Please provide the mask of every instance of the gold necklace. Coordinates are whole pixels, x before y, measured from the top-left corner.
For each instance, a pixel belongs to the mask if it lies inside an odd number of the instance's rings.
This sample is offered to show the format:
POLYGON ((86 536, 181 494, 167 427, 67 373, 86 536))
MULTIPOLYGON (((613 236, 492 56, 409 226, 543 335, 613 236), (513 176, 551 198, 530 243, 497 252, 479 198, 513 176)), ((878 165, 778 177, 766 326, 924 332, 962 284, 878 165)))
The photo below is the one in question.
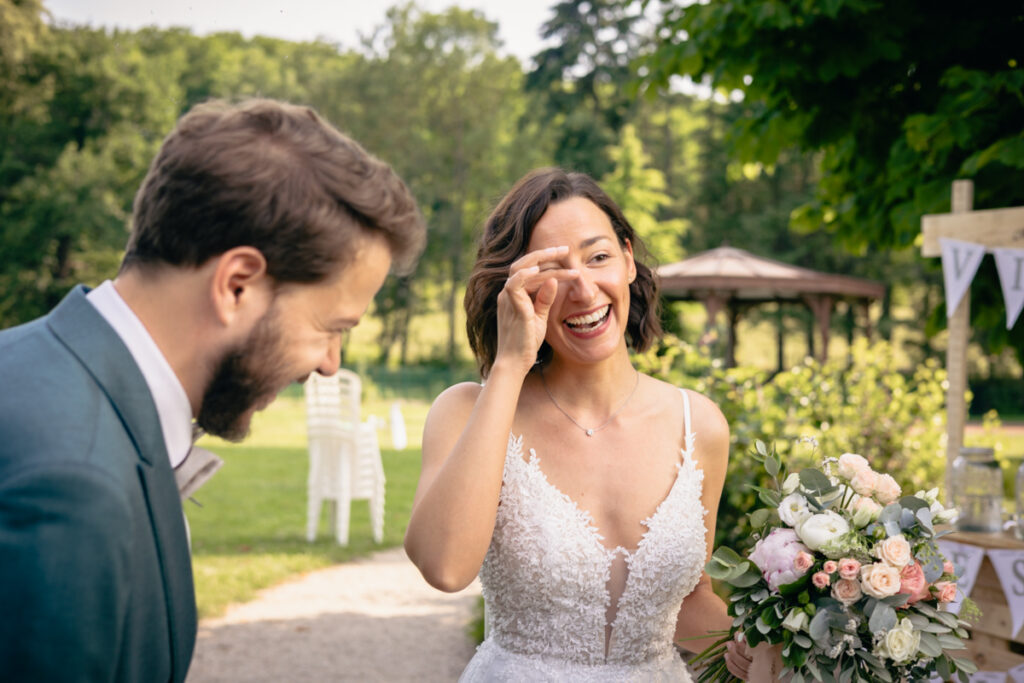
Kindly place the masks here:
POLYGON ((544 389, 554 406, 568 419, 575 425, 585 432, 588 437, 592 437, 595 432, 599 431, 608 425, 625 407, 634 395, 639 384, 639 372, 634 369, 636 376, 636 380, 633 388, 630 393, 623 402, 605 421, 595 428, 588 428, 583 426, 559 405, 549 390, 543 370, 540 372, 544 389))

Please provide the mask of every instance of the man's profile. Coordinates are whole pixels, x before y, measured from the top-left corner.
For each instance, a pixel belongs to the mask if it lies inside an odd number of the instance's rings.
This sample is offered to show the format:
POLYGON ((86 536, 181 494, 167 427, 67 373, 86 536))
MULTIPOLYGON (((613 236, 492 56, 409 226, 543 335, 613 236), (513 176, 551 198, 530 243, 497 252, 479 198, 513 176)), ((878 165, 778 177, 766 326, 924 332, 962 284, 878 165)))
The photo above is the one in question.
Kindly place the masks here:
POLYGON ((330 374, 338 368, 341 334, 359 321, 390 269, 410 268, 423 246, 426 231, 410 191, 392 170, 308 109, 267 99, 239 103, 205 102, 184 115, 162 145, 136 197, 131 234, 119 274, 90 292, 79 285, 49 315, 0 333, 0 643, 0 673, 11 680, 183 681, 195 642, 196 611, 186 530, 174 471, 189 454, 193 425, 232 440, 245 436, 253 413, 267 405, 282 388, 315 372, 330 374))

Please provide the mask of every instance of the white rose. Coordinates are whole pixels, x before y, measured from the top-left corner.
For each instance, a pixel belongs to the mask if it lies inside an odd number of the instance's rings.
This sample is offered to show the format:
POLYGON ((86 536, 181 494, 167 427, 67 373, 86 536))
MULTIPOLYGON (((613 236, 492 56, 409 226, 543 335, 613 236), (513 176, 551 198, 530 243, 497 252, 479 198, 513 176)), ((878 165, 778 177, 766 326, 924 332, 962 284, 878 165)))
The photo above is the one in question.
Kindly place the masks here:
POLYGON ((852 521, 855 528, 862 528, 875 521, 883 508, 870 497, 859 497, 852 509, 852 521))
POLYGON ((802 522, 797 532, 803 543, 813 550, 818 550, 827 543, 835 540, 849 531, 849 525, 843 517, 832 511, 826 511, 821 513, 812 515, 802 522))
POLYGON ((933 522, 937 524, 953 524, 959 519, 959 512, 957 508, 946 508, 941 512, 933 514, 933 522))
POLYGON ((781 500, 778 509, 779 517, 783 522, 791 527, 797 527, 812 514, 809 509, 807 499, 802 495, 798 493, 791 493, 781 500))
POLYGON ((914 630, 910 618, 903 618, 895 627, 889 630, 876 646, 875 654, 892 660, 898 664, 906 662, 917 653, 920 642, 920 632, 914 630))
POLYGON ((784 481, 782 485, 782 493, 787 496, 797 490, 800 484, 798 473, 790 473, 784 481))
POLYGON ((808 630, 809 625, 809 617, 801 608, 794 608, 789 613, 782 623, 783 627, 795 633, 808 630))

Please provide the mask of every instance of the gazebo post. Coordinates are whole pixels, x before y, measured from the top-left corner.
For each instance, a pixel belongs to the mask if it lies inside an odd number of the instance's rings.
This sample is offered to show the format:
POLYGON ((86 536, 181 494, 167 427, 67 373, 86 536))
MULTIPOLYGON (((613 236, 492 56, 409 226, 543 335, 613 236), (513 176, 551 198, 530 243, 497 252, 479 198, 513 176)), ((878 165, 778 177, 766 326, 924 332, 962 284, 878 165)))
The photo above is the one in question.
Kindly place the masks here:
POLYGON ((736 366, 735 356, 736 338, 736 330, 739 314, 739 308, 737 304, 733 302, 728 302, 727 307, 728 331, 727 336, 726 367, 731 368, 736 366))
POLYGON ((777 339, 777 373, 781 373, 784 368, 784 361, 785 355, 784 351, 785 333, 785 323, 783 311, 783 303, 780 301, 776 303, 777 308, 776 313, 777 339))
POLYGON ((715 328, 717 316, 726 303, 726 299, 719 294, 712 292, 701 294, 698 298, 705 308, 707 317, 705 329, 705 339, 709 332, 715 328))
POLYGON ((815 295, 803 297, 805 301, 811 310, 818 325, 819 331, 821 338, 821 349, 819 359, 822 363, 827 362, 830 331, 830 322, 832 303, 832 298, 826 295, 820 296, 815 295))

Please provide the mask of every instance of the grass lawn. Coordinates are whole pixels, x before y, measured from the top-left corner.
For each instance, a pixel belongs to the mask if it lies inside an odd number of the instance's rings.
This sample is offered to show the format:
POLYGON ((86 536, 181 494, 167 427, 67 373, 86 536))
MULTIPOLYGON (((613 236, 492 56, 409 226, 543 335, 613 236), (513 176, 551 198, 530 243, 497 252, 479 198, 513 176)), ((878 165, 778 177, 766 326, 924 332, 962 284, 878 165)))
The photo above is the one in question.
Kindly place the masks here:
MULTIPOLYGON (((387 483, 384 540, 380 547, 372 541, 367 501, 353 503, 349 547, 341 548, 328 536, 325 504, 317 542, 309 543, 305 541, 308 461, 303 399, 290 390, 254 418, 251 436, 240 445, 206 437, 201 445, 219 454, 226 461, 222 469, 196 496, 202 507, 186 502, 185 506, 191 532, 197 600, 201 617, 220 615, 228 604, 251 600, 255 592, 288 577, 352 559, 381 548, 399 545, 405 533, 420 465, 420 441, 427 403, 402 401, 410 447, 400 452, 390 448, 390 433, 385 429, 379 433, 387 483)), ((387 417, 390 401, 371 401, 363 404, 363 416, 387 417)))

